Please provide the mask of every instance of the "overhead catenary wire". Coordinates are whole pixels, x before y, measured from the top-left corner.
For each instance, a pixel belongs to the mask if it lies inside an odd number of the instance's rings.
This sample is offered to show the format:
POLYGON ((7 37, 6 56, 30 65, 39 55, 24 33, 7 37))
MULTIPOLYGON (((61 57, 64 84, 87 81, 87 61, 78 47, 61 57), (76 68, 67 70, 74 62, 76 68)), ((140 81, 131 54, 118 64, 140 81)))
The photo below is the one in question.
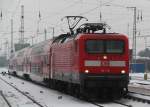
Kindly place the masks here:
MULTIPOLYGON (((91 9, 89 9, 89 10, 79 14, 80 15, 88 14, 89 13, 98 8, 100 7, 98 6, 95 7, 91 9)), ((104 3, 103 3, 99 5, 102 6, 113 1, 114 0, 110 0, 104 3)))
POLYGON ((81 0, 76 0, 78 1, 73 2, 68 6, 65 7, 61 9, 57 12, 54 12, 56 13, 52 15, 54 16, 47 16, 42 18, 42 20, 46 20, 45 19, 54 17, 62 13, 62 12, 67 10, 73 7, 79 3, 80 3, 81 0))

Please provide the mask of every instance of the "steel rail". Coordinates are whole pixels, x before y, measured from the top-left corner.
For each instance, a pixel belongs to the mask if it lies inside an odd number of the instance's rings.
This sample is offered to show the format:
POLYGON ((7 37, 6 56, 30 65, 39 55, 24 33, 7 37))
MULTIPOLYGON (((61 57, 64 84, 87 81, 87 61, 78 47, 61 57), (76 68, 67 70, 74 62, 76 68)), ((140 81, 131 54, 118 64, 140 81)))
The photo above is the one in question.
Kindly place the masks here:
MULTIPOLYGON (((23 95, 27 97, 29 99, 34 103, 38 105, 40 107, 45 107, 38 102, 26 94, 16 87, 10 83, 0 77, 1 80, 13 88, 19 92, 23 95)), ((10 105, 10 107, 11 107, 11 106, 10 105)))
POLYGON ((3 93, 2 89, 0 92, 0 94, 5 101, 9 107, 12 107, 10 103, 7 99, 3 93))

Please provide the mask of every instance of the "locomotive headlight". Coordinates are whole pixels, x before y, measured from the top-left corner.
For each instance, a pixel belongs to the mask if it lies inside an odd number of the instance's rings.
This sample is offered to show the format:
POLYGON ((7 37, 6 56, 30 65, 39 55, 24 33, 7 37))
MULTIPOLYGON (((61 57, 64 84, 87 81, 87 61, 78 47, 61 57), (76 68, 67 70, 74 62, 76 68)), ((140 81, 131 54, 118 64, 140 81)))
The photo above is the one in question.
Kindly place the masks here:
POLYGON ((103 56, 103 59, 107 59, 107 56, 103 56))
POLYGON ((85 73, 89 73, 89 70, 85 70, 85 73))
POLYGON ((121 73, 124 74, 127 72, 124 70, 122 70, 121 73))

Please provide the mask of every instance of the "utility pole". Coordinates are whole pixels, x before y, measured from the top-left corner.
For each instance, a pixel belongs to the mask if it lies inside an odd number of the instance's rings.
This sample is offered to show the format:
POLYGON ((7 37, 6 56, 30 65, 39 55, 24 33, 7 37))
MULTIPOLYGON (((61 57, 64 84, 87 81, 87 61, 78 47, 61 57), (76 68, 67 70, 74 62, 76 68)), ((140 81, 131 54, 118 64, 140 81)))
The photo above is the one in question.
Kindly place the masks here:
MULTIPOLYGON (((145 46, 145 52, 148 46, 149 47, 148 45, 147 47, 147 38, 150 38, 150 35, 145 35, 141 36, 136 36, 139 38, 144 38, 145 46)), ((144 79, 147 79, 147 73, 148 67, 147 69, 148 65, 147 67, 147 61, 145 57, 145 70, 144 79)))
POLYGON ((22 5, 21 8, 21 23, 20 36, 21 36, 20 39, 21 44, 24 44, 24 5, 22 5))
POLYGON ((40 29, 39 28, 40 23, 41 19, 41 14, 39 10, 39 13, 38 18, 39 18, 37 22, 37 37, 38 37, 40 29))
POLYGON ((52 32, 53 38, 54 40, 54 27, 52 27, 52 32))
POLYGON ((49 29, 52 29, 52 38, 54 39, 55 28, 53 27, 49 27, 49 29))
POLYGON ((137 9, 136 7, 126 7, 132 9, 133 9, 134 13, 133 18, 133 37, 132 50, 133 50, 132 55, 132 63, 136 63, 136 15, 137 17, 136 13, 137 9))
POLYGON ((102 22, 102 18, 101 7, 101 0, 96 0, 98 1, 97 5, 98 3, 99 11, 99 21, 102 22))
POLYGON ((33 36, 31 37, 32 41, 32 47, 33 45, 33 39, 34 37, 33 36))
POLYGON ((100 23, 102 20, 102 14, 100 10, 100 23))
POLYGON ((127 27, 127 35, 129 36, 130 35, 129 30, 129 28, 130 26, 128 22, 127 27))
POLYGON ((2 12, 2 10, 0 14, 1 19, 1 21, 3 16, 2 12))
MULTIPOLYGON (((147 37, 146 36, 144 37, 145 43, 145 51, 146 53, 147 45, 147 37)), ((146 59, 147 55, 145 58, 145 73, 147 73, 147 60, 146 59)), ((144 73, 144 75, 145 75, 145 74, 144 73)))
POLYGON ((11 55, 13 52, 13 19, 11 19, 11 55))
POLYGON ((47 31, 45 27, 44 31, 45 37, 45 41, 47 38, 47 31))
POLYGON ((134 38, 134 56, 135 54, 134 59, 135 57, 134 63, 136 63, 136 31, 137 33, 136 28, 136 11, 137 11, 136 7, 133 7, 134 11, 134 21, 133 26, 134 38))
POLYGON ((5 43, 5 52, 4 52, 7 59, 7 54, 8 44, 8 40, 6 38, 4 45, 5 43))

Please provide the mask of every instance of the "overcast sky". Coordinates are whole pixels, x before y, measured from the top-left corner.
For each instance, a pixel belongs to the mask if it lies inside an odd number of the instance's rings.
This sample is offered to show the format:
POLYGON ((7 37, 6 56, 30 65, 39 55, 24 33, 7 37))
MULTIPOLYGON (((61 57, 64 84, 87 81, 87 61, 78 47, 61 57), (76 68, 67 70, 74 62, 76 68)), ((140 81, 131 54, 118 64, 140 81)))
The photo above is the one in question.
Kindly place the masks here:
MULTIPOLYGON (((0 31, 1 45, 4 41, 5 43, 4 38, 8 38, 8 41, 10 41, 10 19, 12 18, 14 22, 14 34, 15 42, 17 42, 19 38, 20 17, 21 5, 24 5, 25 23, 25 38, 28 38, 32 36, 37 37, 34 39, 34 43, 37 42, 44 40, 44 31, 45 27, 50 33, 48 33, 47 38, 51 38, 52 37, 52 33, 51 27, 55 27, 55 36, 56 36, 61 33, 68 31, 67 26, 66 28, 67 23, 65 21, 61 22, 61 18, 67 15, 82 15, 88 18, 90 22, 99 22, 99 16, 100 10, 102 15, 102 20, 106 22, 107 24, 111 26, 111 31, 113 32, 117 32, 127 34, 130 40, 130 48, 132 43, 132 39, 133 17, 133 10, 129 9, 125 7, 136 6, 137 8, 137 16, 141 16, 141 10, 142 12, 143 20, 137 22, 137 36, 150 35, 150 0, 0 0, 0 11, 2 11, 3 16, 1 21, 0 19, 0 31), (37 38, 38 20, 39 22, 39 34, 40 33, 37 38), (41 20, 39 21, 39 13, 40 11, 41 16, 41 20)), ((142 38, 137 38, 137 43, 138 51, 144 48, 144 39, 142 38)), ((149 45, 150 39, 147 38, 147 45, 149 45)), ((27 42, 31 42, 31 38, 30 40, 29 38, 27 42)))

